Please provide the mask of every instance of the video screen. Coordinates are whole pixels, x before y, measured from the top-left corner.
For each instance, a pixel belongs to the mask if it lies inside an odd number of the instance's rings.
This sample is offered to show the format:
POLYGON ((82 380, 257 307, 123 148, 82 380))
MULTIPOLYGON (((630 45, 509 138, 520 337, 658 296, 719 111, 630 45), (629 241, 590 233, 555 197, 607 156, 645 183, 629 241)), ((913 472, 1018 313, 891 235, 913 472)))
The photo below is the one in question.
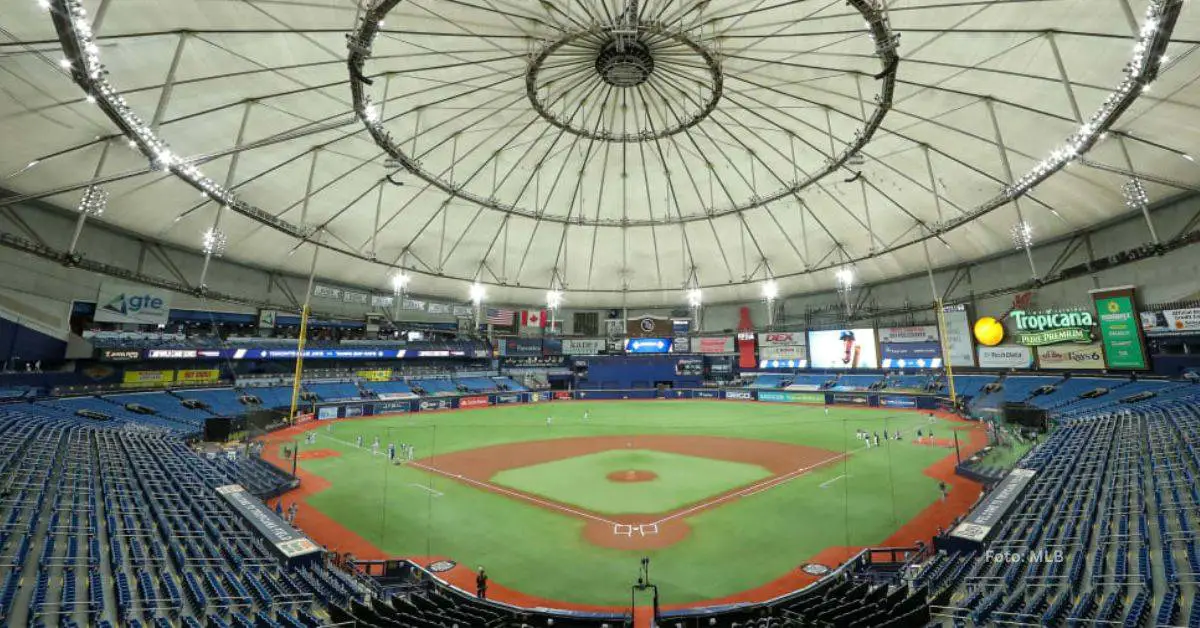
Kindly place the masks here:
POLYGON ((875 333, 874 329, 846 329, 841 330, 813 331, 809 333, 808 353, 811 368, 851 369, 858 368, 879 368, 875 333))

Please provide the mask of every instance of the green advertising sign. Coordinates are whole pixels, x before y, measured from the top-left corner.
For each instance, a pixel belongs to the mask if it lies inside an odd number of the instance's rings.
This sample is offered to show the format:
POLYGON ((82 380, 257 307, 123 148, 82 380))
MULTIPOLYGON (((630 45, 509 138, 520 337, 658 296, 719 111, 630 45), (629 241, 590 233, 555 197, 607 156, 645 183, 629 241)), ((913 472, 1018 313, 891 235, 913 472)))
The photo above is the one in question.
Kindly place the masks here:
POLYGON ((1087 343, 1092 341, 1090 330, 1083 328, 1063 328, 1032 332, 1017 332, 1014 337, 1015 343, 1027 346, 1041 346, 1068 342, 1079 343, 1087 343))
POLYGON ((1041 346, 1062 343, 1088 343, 1092 341, 1091 328, 1095 323, 1090 312, 1080 309, 1050 310, 1031 312, 1016 310, 1010 311, 1010 318, 1015 322, 1016 328, 1013 338, 1017 344, 1028 346, 1041 346))
POLYGON ((1134 307, 1132 288, 1093 292, 1098 321, 1108 367, 1116 369, 1147 369, 1147 362, 1142 343, 1139 320, 1134 307))

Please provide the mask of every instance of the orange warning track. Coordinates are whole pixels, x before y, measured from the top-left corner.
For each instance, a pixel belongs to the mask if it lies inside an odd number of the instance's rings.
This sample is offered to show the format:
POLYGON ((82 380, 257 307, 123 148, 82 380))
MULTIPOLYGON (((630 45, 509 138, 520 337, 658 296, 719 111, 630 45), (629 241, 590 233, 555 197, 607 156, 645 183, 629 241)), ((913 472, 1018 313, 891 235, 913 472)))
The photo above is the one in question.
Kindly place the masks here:
MULTIPOLYGON (((939 529, 949 529, 954 521, 968 511, 980 494, 980 484, 954 474, 956 463, 954 452, 923 470, 926 476, 947 483, 949 490, 946 499, 937 501, 916 515, 878 546, 910 546, 919 541, 929 542, 939 529)), ((317 475, 298 469, 301 485, 284 496, 285 505, 293 500, 301 503, 296 520, 296 526, 332 551, 348 552, 363 560, 393 558, 335 520, 304 504, 305 499, 328 488, 329 483, 317 475)), ((859 547, 832 546, 802 562, 786 574, 758 587, 719 598, 680 605, 664 605, 664 611, 724 604, 761 602, 802 588, 820 579, 802 572, 799 568, 804 563, 819 563, 835 568, 865 548, 859 547)), ((627 613, 626 607, 599 606, 551 600, 522 593, 492 580, 489 586, 489 598, 518 606, 552 608, 583 611, 627 613)), ((934 412, 937 417, 959 424, 953 429, 968 438, 959 440, 963 459, 981 450, 988 442, 982 424, 966 421, 950 413, 934 412)), ((291 461, 279 457, 279 445, 291 442, 296 435, 317 427, 315 422, 275 432, 263 440, 268 444, 262 458, 285 470, 290 470, 291 461)), ((437 576, 462 590, 474 591, 474 570, 468 565, 459 565, 437 576)), ((416 563, 426 565, 435 560, 450 558, 438 556, 408 556, 416 563)), ((731 403, 756 403, 751 400, 731 403)))

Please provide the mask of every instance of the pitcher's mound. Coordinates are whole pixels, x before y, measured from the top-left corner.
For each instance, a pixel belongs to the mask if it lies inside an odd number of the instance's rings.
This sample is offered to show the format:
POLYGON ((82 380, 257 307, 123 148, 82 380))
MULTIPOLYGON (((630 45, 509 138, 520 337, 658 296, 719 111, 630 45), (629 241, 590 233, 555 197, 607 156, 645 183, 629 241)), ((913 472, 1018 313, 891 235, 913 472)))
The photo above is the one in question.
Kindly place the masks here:
POLYGON ((645 482, 657 479, 657 474, 651 471, 641 470, 628 470, 609 473, 606 477, 609 481, 626 483, 631 482, 645 482))

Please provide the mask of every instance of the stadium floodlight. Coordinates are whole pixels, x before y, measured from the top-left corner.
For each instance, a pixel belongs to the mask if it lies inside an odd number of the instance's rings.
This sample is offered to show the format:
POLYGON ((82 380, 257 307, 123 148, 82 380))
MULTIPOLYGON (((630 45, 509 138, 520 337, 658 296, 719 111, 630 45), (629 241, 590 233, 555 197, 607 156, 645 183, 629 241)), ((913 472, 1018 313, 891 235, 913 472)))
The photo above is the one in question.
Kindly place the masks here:
POLYGON ((849 267, 843 267, 837 271, 836 276, 839 291, 844 292, 850 291, 853 287, 855 279, 855 274, 853 269, 849 267))
POLYGON ((475 281, 470 287, 469 293, 470 295, 470 300, 477 305, 483 302, 486 295, 486 291, 483 285, 475 281))
POLYGON ((546 302, 548 309, 556 310, 561 306, 563 299, 563 293, 558 290, 548 290, 546 297, 546 302))
POLYGON ((1021 221, 1011 226, 1010 233, 1013 241, 1014 247, 1020 250, 1031 248, 1034 242, 1033 231, 1032 227, 1027 221, 1021 221))
POLYGON ((403 294, 411 278, 401 269, 391 276, 391 284, 394 295, 399 296, 403 294))
POLYGON ((92 217, 97 217, 103 214, 106 208, 108 197, 107 191, 100 187, 92 185, 87 188, 80 202, 78 209, 80 212, 92 217))
POLYGON ((227 243, 227 236, 221 231, 214 227, 205 231, 202 237, 202 249, 205 254, 212 256, 219 257, 223 255, 226 249, 227 243))
POLYGON ((700 288, 695 288, 688 291, 687 296, 689 305, 693 308, 699 308, 702 303, 702 292, 700 288))
POLYGON ((778 296, 779 291, 776 282, 773 280, 769 280, 764 283, 762 289, 763 297, 769 302, 774 301, 778 296))

